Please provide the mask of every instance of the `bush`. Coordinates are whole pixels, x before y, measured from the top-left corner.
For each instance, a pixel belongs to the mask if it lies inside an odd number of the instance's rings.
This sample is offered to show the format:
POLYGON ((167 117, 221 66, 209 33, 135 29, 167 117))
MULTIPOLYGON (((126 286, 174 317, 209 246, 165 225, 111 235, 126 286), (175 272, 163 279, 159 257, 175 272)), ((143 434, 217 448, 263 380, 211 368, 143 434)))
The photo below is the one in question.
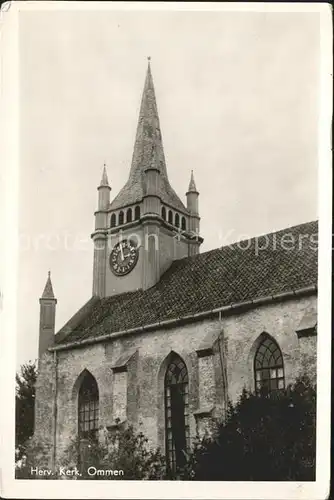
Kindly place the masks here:
POLYGON ((28 439, 22 446, 22 451, 18 457, 18 449, 16 454, 15 473, 16 479, 54 479, 54 477, 42 476, 31 474, 31 468, 48 469, 49 465, 50 449, 50 445, 38 440, 33 436, 28 439))
POLYGON ((166 469, 166 462, 159 449, 154 450, 150 449, 148 440, 143 433, 135 433, 132 426, 123 427, 117 426, 113 432, 109 432, 105 429, 99 429, 99 440, 89 439, 81 440, 77 437, 73 438, 63 453, 52 476, 32 476, 30 472, 32 467, 48 468, 49 450, 45 444, 36 442, 32 438, 27 448, 27 453, 23 459, 23 463, 17 464, 16 473, 16 478, 33 479, 91 479, 104 480, 108 479, 143 480, 160 480, 165 479, 166 469), (90 466, 102 471, 111 470, 123 471, 123 475, 89 475, 87 470, 90 466), (74 471, 73 475, 62 475, 63 470, 74 471), (79 476, 75 471, 81 472, 79 476))
POLYGON ((183 472, 183 479, 201 480, 242 481, 315 481, 316 413, 316 392, 306 377, 302 377, 285 390, 268 396, 252 394, 244 390, 236 405, 230 403, 225 422, 220 425, 214 438, 206 438, 201 441, 197 440, 187 465, 183 472))

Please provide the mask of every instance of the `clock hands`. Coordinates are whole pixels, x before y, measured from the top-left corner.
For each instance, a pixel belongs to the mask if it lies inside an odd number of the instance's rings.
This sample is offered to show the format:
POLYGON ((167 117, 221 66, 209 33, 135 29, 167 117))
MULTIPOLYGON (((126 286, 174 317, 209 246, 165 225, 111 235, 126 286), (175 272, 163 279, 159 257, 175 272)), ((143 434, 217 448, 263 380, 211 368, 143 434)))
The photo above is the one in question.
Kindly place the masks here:
POLYGON ((124 256, 122 244, 120 244, 121 256, 122 261, 124 261, 124 256))

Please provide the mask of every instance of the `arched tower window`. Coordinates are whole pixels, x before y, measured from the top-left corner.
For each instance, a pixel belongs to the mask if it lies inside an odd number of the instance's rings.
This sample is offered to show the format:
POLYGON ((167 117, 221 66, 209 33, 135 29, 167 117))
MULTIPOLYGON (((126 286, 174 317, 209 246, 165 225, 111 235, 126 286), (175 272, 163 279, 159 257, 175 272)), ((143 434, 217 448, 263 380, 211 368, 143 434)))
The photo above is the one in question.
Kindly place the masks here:
POLYGON ((166 221, 166 210, 164 206, 163 206, 161 211, 161 215, 164 221, 165 219, 166 221))
POLYGON ((177 354, 173 353, 167 368, 165 376, 165 414, 166 436, 166 453, 168 469, 171 476, 175 476, 179 467, 184 466, 186 461, 186 454, 190 447, 189 436, 188 392, 188 375, 186 366, 183 360, 177 354))
POLYGON ((124 213, 125 212, 121 211, 119 213, 119 220, 118 218, 119 225, 125 224, 124 223, 124 213))
POLYGON ((95 378, 87 371, 84 376, 79 390, 78 403, 78 424, 79 436, 82 438, 93 438, 97 437, 98 424, 99 418, 99 396, 98 387, 95 378))
POLYGON ((168 222, 171 224, 173 224, 173 214, 171 210, 169 210, 168 215, 168 222))
POLYGON ((175 216, 175 226, 178 227, 179 227, 179 214, 176 213, 175 216))
POLYGON ((254 366, 255 384, 256 392, 264 391, 266 393, 279 389, 283 389, 285 384, 284 381, 284 369, 282 353, 277 343, 269 336, 265 336, 261 342, 256 352, 254 360, 254 366))
POLYGON ((116 215, 113 213, 111 216, 110 223, 110 227, 112 227, 112 228, 116 226, 116 215))
POLYGON ((139 220, 140 218, 140 206, 136 206, 135 209, 135 220, 139 220))
POLYGON ((126 222, 131 222, 132 220, 132 209, 130 208, 129 207, 126 213, 126 222))
POLYGON ((181 222, 181 228, 182 230, 186 230, 186 221, 185 217, 182 217, 181 222))

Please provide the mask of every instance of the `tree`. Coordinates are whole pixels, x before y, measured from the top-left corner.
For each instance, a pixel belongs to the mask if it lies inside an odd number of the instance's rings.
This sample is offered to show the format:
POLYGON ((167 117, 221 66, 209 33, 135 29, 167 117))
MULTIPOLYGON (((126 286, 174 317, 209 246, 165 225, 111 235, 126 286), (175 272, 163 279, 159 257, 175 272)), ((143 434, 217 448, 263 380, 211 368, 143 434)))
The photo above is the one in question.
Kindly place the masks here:
POLYGON ((16 430, 15 434, 16 448, 16 458, 21 459, 24 452, 25 444, 29 438, 33 435, 34 429, 34 414, 35 392, 35 388, 37 373, 36 363, 31 361, 22 365, 19 372, 16 375, 16 430))
POLYGON ((316 391, 307 378, 302 377, 286 389, 269 395, 255 395, 244 390, 236 404, 229 403, 226 421, 220 424, 214 437, 196 442, 188 464, 183 473, 183 479, 203 480, 258 481, 268 480, 273 481, 315 481, 316 413, 316 391))

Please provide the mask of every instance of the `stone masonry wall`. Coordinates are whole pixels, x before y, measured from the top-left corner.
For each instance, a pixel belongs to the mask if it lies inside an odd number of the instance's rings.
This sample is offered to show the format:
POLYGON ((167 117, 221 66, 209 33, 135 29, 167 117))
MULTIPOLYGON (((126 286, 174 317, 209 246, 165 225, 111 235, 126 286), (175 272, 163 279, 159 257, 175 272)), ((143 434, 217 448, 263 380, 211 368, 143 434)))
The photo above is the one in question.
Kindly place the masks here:
POLYGON ((50 468, 53 467, 53 448, 55 428, 56 406, 55 396, 56 394, 56 368, 54 354, 47 351, 39 358, 38 369, 38 375, 36 383, 35 408, 35 422, 34 439, 38 444, 42 445, 46 453, 46 459, 50 468))
POLYGON ((296 331, 304 315, 310 310, 316 308, 316 295, 275 304, 263 306, 242 314, 223 319, 224 333, 227 344, 227 369, 229 396, 232 400, 236 401, 244 386, 249 390, 254 390, 253 360, 257 345, 256 341, 261 333, 265 332, 273 337, 279 345, 283 355, 285 378, 286 385, 295 381, 296 377, 306 372, 313 378, 316 367, 316 337, 305 339, 298 339, 296 331), (306 368, 303 359, 308 359, 306 368))
MULTIPOLYGON (((115 407, 114 391, 119 392, 127 381, 127 397, 126 418, 139 430, 144 432, 152 445, 164 448, 165 417, 164 412, 164 378, 170 352, 174 351, 181 356, 187 365, 189 381, 190 434, 193 438, 198 430, 198 417, 196 413, 212 405, 220 411, 224 408, 224 382, 222 374, 222 363, 226 366, 228 395, 235 402, 244 387, 254 390, 253 360, 259 336, 265 331, 278 342, 283 354, 286 383, 293 382, 297 376, 307 369, 310 375, 314 374, 316 367, 316 337, 298 339, 296 331, 303 316, 316 302, 316 297, 312 296, 259 307, 253 310, 232 316, 218 317, 173 328, 120 337, 108 342, 58 352, 57 427, 56 443, 58 457, 71 438, 77 433, 77 417, 78 395, 83 370, 89 370, 96 380, 99 388, 100 414, 100 425, 109 427, 114 424, 119 411, 115 407), (117 371, 113 372, 113 366, 128 353, 129 357, 126 374, 117 382, 117 371), (212 338, 213 350, 207 359, 202 359, 196 354, 208 337, 212 338), (225 346, 226 358, 222 358, 217 344, 225 346), (222 331, 222 337, 217 341, 222 331)), ((37 433, 51 434, 52 404, 52 388, 48 386, 42 389, 43 381, 52 376, 53 368, 49 354, 42 368, 40 387, 37 398, 37 433)))

